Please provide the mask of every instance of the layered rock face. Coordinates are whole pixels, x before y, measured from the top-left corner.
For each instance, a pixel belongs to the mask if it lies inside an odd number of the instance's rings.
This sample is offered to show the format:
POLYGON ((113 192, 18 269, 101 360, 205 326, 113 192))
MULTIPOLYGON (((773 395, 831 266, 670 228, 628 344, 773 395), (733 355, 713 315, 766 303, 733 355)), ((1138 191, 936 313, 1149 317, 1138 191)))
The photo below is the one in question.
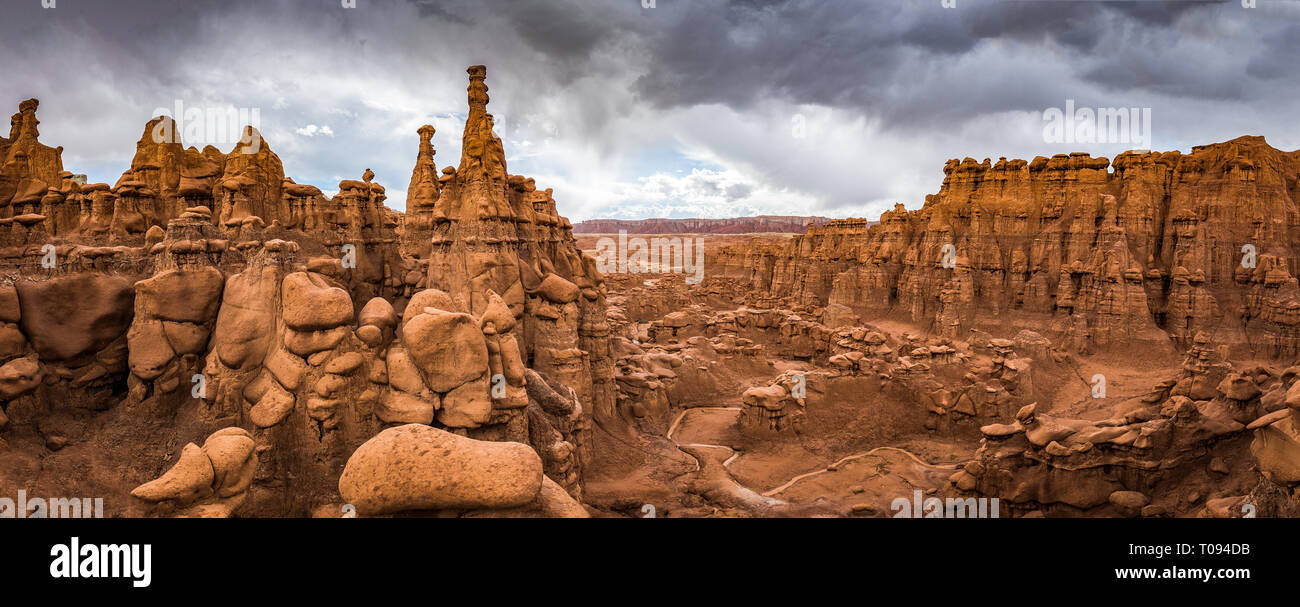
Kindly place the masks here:
POLYGON ((1012 330, 1050 328, 1049 336, 1074 351, 1091 352, 1145 345, 1187 347, 1198 331, 1209 331, 1230 348, 1273 357, 1297 354, 1295 277, 1300 239, 1300 152, 1285 153, 1272 148, 1260 137, 1245 137, 1192 149, 1192 154, 1129 152, 1111 160, 1078 154, 1023 160, 948 161, 942 188, 914 212, 898 205, 873 226, 864 220, 835 220, 790 240, 721 251, 710 269, 744 281, 764 297, 817 306, 839 306, 864 317, 895 316, 947 336, 959 337, 971 328, 1012 330))
POLYGON ((633 220, 595 219, 580 222, 573 227, 574 233, 584 234, 617 233, 622 230, 632 234, 738 234, 771 232, 805 234, 811 225, 822 225, 829 222, 829 218, 814 216, 755 216, 720 219, 690 218, 686 219, 649 219, 633 220))
MULTIPOLYGON (((130 168, 115 185, 90 185, 63 170, 59 151, 38 143, 34 100, 22 103, 9 138, 0 139, 0 262, 11 270, 0 296, 0 458, 28 456, 15 445, 43 444, 72 463, 109 456, 124 459, 127 488, 87 481, 119 511, 184 516, 339 514, 342 500, 356 499, 361 514, 393 514, 413 509, 472 515, 496 511, 582 517, 583 474, 592 461, 592 418, 613 413, 615 398, 602 277, 576 247, 569 222, 558 215, 552 193, 506 171, 504 151, 486 109, 485 67, 470 67, 469 112, 460 167, 437 171, 432 127, 422 127, 406 215, 385 208, 385 191, 367 168, 359 180, 343 180, 335 197, 287 178, 278 156, 251 126, 231 152, 183 147, 169 117, 148 122, 130 168), (449 467, 418 488, 390 478, 402 450, 358 448, 397 426, 426 429, 393 441, 438 447, 449 467), (509 495, 502 498, 448 497, 442 488, 478 483, 484 465, 509 495), (521 466, 495 469, 491 454, 501 452, 521 466), (387 479, 400 484, 390 491, 374 488, 387 479), (376 479, 359 478, 357 470, 375 471, 376 479)), ((21 487, 56 481, 18 466, 0 465, 0 485, 21 487)))

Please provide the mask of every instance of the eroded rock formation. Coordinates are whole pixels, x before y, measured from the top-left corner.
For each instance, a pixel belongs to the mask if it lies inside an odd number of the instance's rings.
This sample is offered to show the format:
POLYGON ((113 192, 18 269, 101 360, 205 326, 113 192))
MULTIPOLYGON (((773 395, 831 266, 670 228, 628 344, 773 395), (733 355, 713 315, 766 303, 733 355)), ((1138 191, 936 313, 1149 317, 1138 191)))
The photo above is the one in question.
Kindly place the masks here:
MULTIPOLYGON (((1248 137, 1179 154, 1127 153, 1111 161, 1080 154, 1024 161, 949 162, 943 187, 915 212, 898 206, 878 222, 834 219, 794 237, 753 235, 718 254, 709 249, 704 284, 661 273, 601 276, 594 258, 583 254, 551 191, 510 172, 488 105, 485 67, 469 68, 468 109, 459 164, 438 169, 433 127, 421 127, 405 214, 386 208, 386 191, 369 168, 340 183, 335 197, 290 178, 268 142, 250 127, 232 150, 184 148, 170 118, 149 121, 130 167, 114 185, 90 184, 62 167, 61 150, 39 143, 35 100, 23 102, 0 146, 0 427, 0 492, 105 495, 107 511, 129 516, 887 516, 897 498, 998 499, 1006 516, 1293 516, 1300 513, 1299 369, 1282 362, 1300 354, 1300 285, 1295 254, 1300 158, 1248 137)), ((712 225, 665 222, 656 229, 725 231, 780 226, 790 217, 712 225)))
POLYGON ((1296 242, 1300 241, 1300 152, 1282 153, 1258 137, 1243 137, 1228 142, 1196 147, 1191 154, 1128 152, 1112 160, 1076 154, 1025 160, 949 160, 942 188, 914 212, 898 205, 873 226, 864 220, 836 220, 789 240, 723 251, 709 269, 743 281, 761 295, 819 306, 840 306, 862 317, 898 317, 952 338, 971 330, 1010 325, 1037 331, 1050 326, 1049 337, 1079 353, 1142 347, 1186 347, 1199 330, 1234 350, 1273 356, 1294 356, 1296 242))
POLYGON ((1022 408, 1010 423, 991 424, 980 429, 986 439, 974 458, 950 478, 957 490, 1003 498, 1014 512, 1059 515, 1097 514, 1156 517, 1186 511, 1206 516, 1291 516, 1296 506, 1294 461, 1296 439, 1289 421, 1295 398, 1288 398, 1298 372, 1294 367, 1278 375, 1262 367, 1235 370, 1201 332, 1187 354, 1181 374, 1158 385, 1149 394, 1123 403, 1112 417, 1099 421, 1063 418, 1038 412, 1036 403, 1022 408), (1248 502, 1269 510, 1264 512, 1231 508, 1248 502), (1202 501, 1210 490, 1237 495, 1202 501), (1245 453, 1247 444, 1260 473, 1247 472, 1253 459, 1245 453), (1281 492, 1282 500, 1248 499, 1281 492))
POLYGON ((549 191, 539 191, 531 179, 507 174, 501 140, 493 133, 483 66, 470 67, 469 111, 460 166, 440 171, 434 162, 433 127, 422 127, 406 215, 385 208, 385 190, 367 168, 358 180, 342 180, 334 197, 290 179, 269 144, 250 126, 232 151, 185 148, 171 118, 157 117, 146 125, 130 167, 115 185, 89 184, 62 169, 61 150, 39 144, 35 100, 22 102, 8 138, 0 139, 0 260, 13 270, 0 290, 0 428, 9 436, 0 449, 20 462, 0 473, 3 488, 53 482, 24 468, 28 435, 69 460, 109 456, 130 459, 125 478, 140 485, 130 495, 102 478, 90 485, 122 513, 189 516, 337 514, 348 499, 362 515, 426 509, 533 506, 535 515, 586 516, 580 500, 592 447, 593 418, 614 413, 614 375, 609 353, 602 277, 581 254, 549 191), (461 487, 498 473, 504 490, 528 494, 491 500, 451 496, 449 486, 407 478, 396 494, 375 489, 398 462, 372 452, 417 434, 415 440, 473 468, 448 482, 461 487), (505 450, 535 477, 524 483, 478 455, 505 450), (164 473, 176 441, 192 441, 164 473))

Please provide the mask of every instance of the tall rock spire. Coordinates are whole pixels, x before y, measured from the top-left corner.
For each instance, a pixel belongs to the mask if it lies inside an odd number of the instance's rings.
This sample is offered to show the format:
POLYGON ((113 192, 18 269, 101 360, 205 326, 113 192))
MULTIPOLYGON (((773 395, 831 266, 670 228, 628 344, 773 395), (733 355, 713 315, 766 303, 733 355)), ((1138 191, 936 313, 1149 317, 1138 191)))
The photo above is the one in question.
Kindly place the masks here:
POLYGON ((486 68, 480 65, 468 68, 470 83, 467 90, 470 109, 464 130, 461 161, 453 182, 460 193, 454 204, 446 207, 447 216, 454 221, 470 221, 492 217, 514 218, 507 200, 508 177, 503 145, 493 132, 494 122, 492 115, 487 113, 488 89, 485 83, 486 68))
POLYGON ((427 258, 431 244, 432 231, 434 222, 445 217, 437 214, 442 185, 439 179, 439 173, 434 157, 436 153, 432 143, 432 138, 436 131, 432 125, 424 125, 418 131, 420 138, 420 145, 407 196, 405 227, 403 234, 403 246, 414 256, 421 259, 427 258))
POLYGON ((408 190, 408 212, 415 211, 415 207, 433 206, 439 197, 441 185, 438 178, 439 173, 435 160, 436 152, 432 143, 432 138, 437 131, 432 125, 424 125, 418 131, 420 142, 417 158, 408 190))

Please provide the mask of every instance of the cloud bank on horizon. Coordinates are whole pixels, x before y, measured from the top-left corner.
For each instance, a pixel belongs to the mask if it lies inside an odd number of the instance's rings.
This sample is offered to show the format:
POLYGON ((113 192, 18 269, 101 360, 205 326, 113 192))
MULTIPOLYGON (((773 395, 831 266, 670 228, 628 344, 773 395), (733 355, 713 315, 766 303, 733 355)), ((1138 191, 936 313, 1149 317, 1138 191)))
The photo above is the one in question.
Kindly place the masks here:
POLYGON ((1300 69, 1300 3, 1264 0, 1248 10, 1238 2, 959 0, 949 9, 938 0, 445 0, 356 0, 356 9, 335 0, 116 0, 57 0, 53 9, 38 0, 9 0, 0 19, 1 74, 10 107, 29 97, 41 98, 42 142, 64 146, 64 167, 112 184, 128 166, 146 120, 174 106, 256 108, 261 130, 290 177, 332 193, 338 181, 371 168, 390 192, 389 205, 402 210, 422 124, 434 124, 438 165, 457 165, 466 107, 466 66, 486 64, 491 105, 512 173, 533 176, 541 188, 553 187, 562 214, 571 218, 720 217, 763 214, 877 217, 898 201, 913 209, 938 188, 947 158, 1028 158, 1080 151, 1111 157, 1132 147, 1171 150, 1258 134, 1285 151, 1300 148, 1300 69), (1044 112, 1067 104, 1095 108, 1150 108, 1151 144, 1051 142, 1044 135, 1044 112))

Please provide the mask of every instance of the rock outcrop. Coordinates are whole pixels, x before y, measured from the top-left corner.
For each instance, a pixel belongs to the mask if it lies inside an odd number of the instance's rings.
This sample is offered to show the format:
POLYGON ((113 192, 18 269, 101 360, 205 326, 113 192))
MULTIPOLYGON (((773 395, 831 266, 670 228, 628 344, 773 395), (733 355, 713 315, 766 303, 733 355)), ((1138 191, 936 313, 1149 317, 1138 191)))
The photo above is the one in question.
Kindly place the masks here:
POLYGON ((216 432, 209 436, 202 447, 189 443, 183 449, 176 464, 159 478, 134 489, 131 495, 146 502, 163 505, 172 508, 173 515, 181 517, 226 518, 243 502, 253 481, 258 460, 254 442, 248 432, 238 427, 231 427, 216 432))
POLYGON ((1049 337, 1077 352, 1114 351, 1140 345, 1148 348, 1187 347, 1198 331, 1214 331, 1214 338, 1234 350, 1274 356, 1295 356, 1295 309, 1299 309, 1294 276, 1300 239, 1300 152, 1283 153, 1271 147, 1260 137, 1245 137, 1192 149, 1191 154, 1127 152, 1112 160, 1076 154, 1025 160, 951 160, 944 168, 943 186, 916 211, 899 206, 883 214, 877 226, 863 220, 835 220, 790 240, 720 251, 710 271, 742 280, 759 295, 802 304, 843 307, 865 317, 897 317, 954 338, 970 330, 1009 326, 1037 330, 1050 326, 1049 337))
MULTIPOLYGON (((469 466, 449 483, 402 497, 409 485, 391 487, 372 499, 355 498, 364 515, 419 508, 530 507, 545 516, 587 514, 580 504, 591 455, 594 419, 603 415, 617 423, 613 368, 609 353, 603 279, 579 249, 549 190, 539 191, 531 179, 508 174, 501 140, 492 131, 483 66, 470 67, 469 114, 460 166, 439 171, 434 161, 433 127, 423 127, 405 214, 385 208, 386 191, 367 168, 358 180, 342 180, 334 197, 287 177, 280 159, 252 126, 232 150, 185 148, 173 120, 159 116, 146 125, 129 168, 115 185, 91 184, 63 170, 60 150, 38 142, 35 99, 21 103, 8 138, 0 138, 0 264, 12 270, 0 290, 0 429, 17 437, 33 434, 68 457, 138 457, 131 447, 157 454, 164 444, 210 435, 203 447, 188 445, 173 468, 130 494, 138 500, 121 509, 187 516, 304 515, 338 503, 341 494, 371 491, 384 474, 356 476, 369 444, 388 428, 423 428, 450 460, 469 466), (478 455, 506 452, 533 476, 526 484, 478 455), (481 500, 455 492, 499 476, 504 497, 481 500)), ((129 467, 136 477, 158 465, 152 458, 129 467)), ((95 490, 111 496, 121 488, 103 486, 95 490)))
MULTIPOLYGON (((1294 476, 1295 439, 1286 398, 1297 374, 1293 369, 1278 376, 1263 368, 1234 369, 1201 332, 1187 354, 1182 373, 1158 385, 1147 395, 1123 403, 1112 417, 1098 421, 1064 418, 1039 412, 1035 403, 1022 408, 1009 423, 990 424, 980 429, 985 439, 975 458, 950 477, 955 489, 1002 499, 1012 512, 1057 515, 1102 514, 1129 517, 1193 511, 1210 516, 1242 516, 1241 508, 1229 513, 1223 503, 1198 502, 1211 491, 1237 493, 1234 504, 1247 503, 1252 481, 1290 493, 1300 479, 1294 476), (1250 430, 1255 431, 1249 452, 1255 456, 1260 476, 1245 473, 1251 459, 1245 452, 1250 430)), ((1287 515, 1275 510, 1259 516, 1287 515)), ((1284 507, 1294 509, 1299 500, 1284 507)))

